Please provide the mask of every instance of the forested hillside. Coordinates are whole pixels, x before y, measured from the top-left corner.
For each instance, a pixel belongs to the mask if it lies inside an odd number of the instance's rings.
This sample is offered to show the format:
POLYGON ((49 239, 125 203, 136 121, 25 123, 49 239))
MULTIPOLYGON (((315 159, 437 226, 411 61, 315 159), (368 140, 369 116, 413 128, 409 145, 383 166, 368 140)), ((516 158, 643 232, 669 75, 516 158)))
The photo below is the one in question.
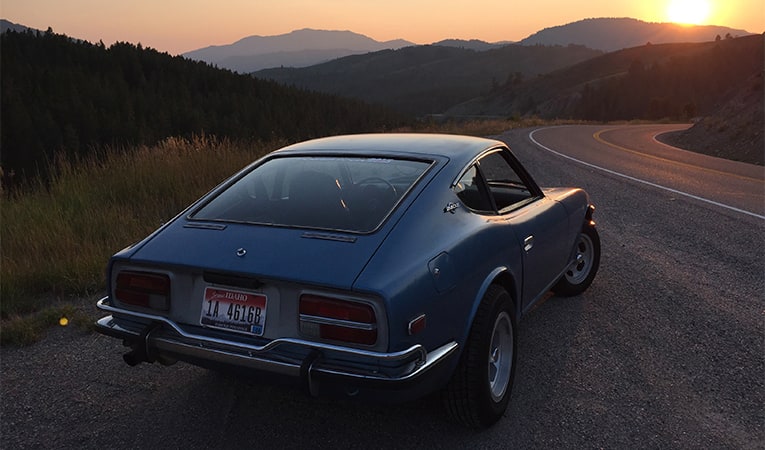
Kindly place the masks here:
POLYGON ((688 51, 665 60, 644 61, 639 55, 631 62, 626 74, 620 77, 586 84, 581 91, 581 100, 575 114, 587 120, 650 119, 672 118, 679 119, 688 119, 701 115, 713 114, 729 92, 738 90, 747 79, 763 70, 763 37, 759 35, 734 39, 725 39, 712 43, 691 45, 688 51))
POLYGON ((6 174, 13 170, 19 177, 43 173, 54 154, 61 153, 73 158, 84 156, 108 146, 118 147, 151 144, 169 136, 188 136, 204 134, 230 138, 258 140, 276 137, 295 140, 340 133, 376 130, 401 124, 402 118, 384 109, 330 95, 313 93, 242 75, 132 44, 118 43, 108 47, 72 39, 49 30, 45 33, 8 31, 0 36, 0 78, 2 102, 1 163, 6 174))
POLYGON ((508 80, 528 79, 599 56, 602 52, 579 46, 529 46, 509 45, 484 51, 438 45, 408 47, 397 50, 387 50, 361 55, 350 56, 310 67, 295 69, 286 68, 265 70, 253 73, 256 77, 272 79, 283 83, 323 92, 351 97, 386 106, 407 114, 418 116, 441 113, 453 105, 486 93, 508 80))
POLYGON ((544 118, 566 118, 604 121, 642 119, 686 119, 714 113, 730 92, 742 88, 742 83, 763 70, 763 35, 755 35, 703 43, 647 45, 610 53, 543 76, 518 82, 511 80, 500 86, 488 95, 452 108, 448 113, 454 115, 537 115, 544 118))

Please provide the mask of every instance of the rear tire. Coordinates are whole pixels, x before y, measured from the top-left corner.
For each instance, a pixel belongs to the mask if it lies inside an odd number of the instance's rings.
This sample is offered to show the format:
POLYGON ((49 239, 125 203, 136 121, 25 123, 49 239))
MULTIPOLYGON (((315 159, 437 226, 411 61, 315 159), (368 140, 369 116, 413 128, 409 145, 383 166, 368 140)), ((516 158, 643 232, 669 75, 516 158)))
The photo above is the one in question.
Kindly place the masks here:
POLYGON ((471 428, 486 428, 497 422, 504 414, 510 399, 515 370, 517 332, 512 301, 506 290, 497 285, 491 285, 487 291, 480 305, 473 323, 458 366, 451 380, 443 392, 444 405, 450 416, 457 421, 471 428))
POLYGON ((575 259, 570 265, 562 277, 552 289, 555 294, 562 296, 573 296, 578 295, 585 291, 590 285, 594 279, 599 267, 601 251, 600 239, 597 230, 592 226, 584 226, 577 239, 575 259))

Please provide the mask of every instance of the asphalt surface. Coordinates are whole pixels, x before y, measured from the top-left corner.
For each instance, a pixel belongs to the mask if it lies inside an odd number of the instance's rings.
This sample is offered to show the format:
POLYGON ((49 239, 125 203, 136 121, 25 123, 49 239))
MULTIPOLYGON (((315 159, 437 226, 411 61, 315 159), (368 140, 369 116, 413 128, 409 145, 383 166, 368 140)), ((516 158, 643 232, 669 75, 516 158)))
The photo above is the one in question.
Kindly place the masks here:
POLYGON ((487 431, 466 430, 448 421, 436 397, 394 407, 309 397, 289 389, 265 386, 180 363, 170 367, 145 364, 130 368, 122 362, 123 347, 116 340, 69 327, 53 329, 43 341, 30 347, 0 349, 1 392, 0 447, 9 448, 659 448, 765 448, 765 214, 763 168, 737 164, 667 148, 652 138, 665 128, 563 127, 535 131, 532 137, 546 149, 529 141, 530 130, 515 130, 502 136, 542 186, 584 186, 597 206, 595 215, 604 248, 599 273, 589 291, 570 299, 551 297, 520 321, 516 382, 507 416, 487 431), (551 151, 577 158, 579 163, 551 151))

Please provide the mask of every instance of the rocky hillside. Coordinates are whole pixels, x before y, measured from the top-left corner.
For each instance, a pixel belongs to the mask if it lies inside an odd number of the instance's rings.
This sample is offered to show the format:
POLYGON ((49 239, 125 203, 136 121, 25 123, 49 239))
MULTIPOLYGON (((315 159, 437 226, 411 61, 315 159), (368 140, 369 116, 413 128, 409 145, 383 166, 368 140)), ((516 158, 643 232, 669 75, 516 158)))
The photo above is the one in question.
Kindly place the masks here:
POLYGON ((763 88, 763 74, 760 72, 751 76, 740 88, 734 92, 721 104, 719 109, 702 118, 692 127, 684 132, 666 135, 662 138, 665 142, 678 147, 714 156, 765 166, 765 115, 764 108, 765 92, 763 88))

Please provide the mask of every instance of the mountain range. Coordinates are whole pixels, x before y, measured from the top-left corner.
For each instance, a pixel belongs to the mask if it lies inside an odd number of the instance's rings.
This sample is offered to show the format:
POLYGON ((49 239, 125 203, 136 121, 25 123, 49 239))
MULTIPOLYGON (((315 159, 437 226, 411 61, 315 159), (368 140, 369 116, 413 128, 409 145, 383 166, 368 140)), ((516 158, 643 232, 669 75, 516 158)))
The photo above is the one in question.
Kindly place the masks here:
MULTIPOLYGON (((319 30, 308 28, 274 36, 249 36, 230 44, 209 46, 184 53, 184 57, 241 73, 249 73, 270 68, 302 68, 349 56, 385 50, 393 50, 418 45, 412 42, 402 39, 381 42, 361 34, 350 31, 319 30)), ((743 36, 752 34, 744 30, 720 26, 687 26, 668 23, 652 23, 630 18, 591 18, 541 30, 516 43, 525 46, 543 45, 548 46, 558 46, 579 45, 606 52, 652 43, 695 42, 713 41, 717 36, 743 36)), ((479 51, 493 50, 514 43, 510 41, 490 42, 476 40, 445 39, 429 45, 479 51)), ((0 33, 7 30, 22 31, 29 28, 0 18, 0 33)))
POLYGON ((248 73, 267 68, 284 66, 293 67, 304 67, 346 56, 377 51, 385 49, 394 49, 414 45, 411 41, 399 40, 380 42, 363 35, 349 31, 337 31, 302 29, 285 34, 273 36, 250 36, 228 45, 211 46, 184 53, 185 57, 206 62, 216 66, 242 73, 248 73))
MULTIPOLYGON (((349 31, 303 29, 276 36, 250 36, 228 45, 211 46, 184 53, 185 57, 242 73, 249 73, 268 68, 290 67, 295 68, 306 67, 346 56, 418 45, 402 39, 381 42, 360 34, 349 31)), ((542 45, 557 46, 579 45, 606 52, 652 43, 695 42, 712 41, 718 36, 742 36, 752 34, 746 31, 719 26, 684 26, 668 23, 651 23, 629 18, 597 18, 582 20, 564 25, 548 28, 533 34, 517 43, 526 46, 542 45)), ((491 43, 479 40, 446 39, 430 45, 452 47, 478 51, 487 51, 514 43, 509 41, 491 43)))

